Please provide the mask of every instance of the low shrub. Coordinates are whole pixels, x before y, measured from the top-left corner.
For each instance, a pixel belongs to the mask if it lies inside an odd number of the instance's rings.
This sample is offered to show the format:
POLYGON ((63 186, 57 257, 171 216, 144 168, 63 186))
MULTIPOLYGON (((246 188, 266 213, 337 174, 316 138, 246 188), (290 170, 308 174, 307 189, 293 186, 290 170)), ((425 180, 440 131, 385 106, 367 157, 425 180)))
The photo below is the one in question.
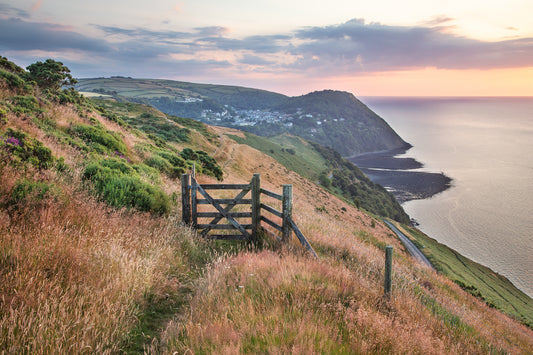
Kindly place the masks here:
POLYGON ((18 95, 12 97, 13 107, 12 111, 18 115, 25 114, 40 113, 39 103, 35 97, 31 95, 23 96, 18 95))
MULTIPOLYGON (((177 178, 181 176, 181 174, 185 173, 188 167, 192 166, 191 162, 187 161, 178 155, 167 151, 159 151, 144 161, 145 164, 151 167, 156 169, 172 178, 177 178)), ((197 172, 201 174, 201 170, 197 172)))
POLYGON ((0 79, 4 81, 9 88, 18 92, 25 90, 26 86, 26 83, 20 76, 13 73, 0 68, 0 79))
POLYGON ((125 154, 127 153, 127 148, 121 137, 119 137, 116 133, 106 130, 102 127, 97 125, 76 124, 70 128, 71 133, 80 138, 95 150, 98 152, 103 154, 115 151, 125 154))
POLYGON ((212 176, 216 178, 220 181, 223 180, 223 172, 221 168, 217 163, 214 158, 210 157, 206 152, 199 150, 194 150, 189 148, 185 148, 180 154, 182 158, 200 163, 202 168, 202 172, 207 175, 212 176))
POLYGON ((57 189, 55 185, 47 182, 42 182, 25 179, 18 181, 12 190, 8 204, 13 205, 20 203, 27 202, 35 203, 44 200, 45 198, 57 196, 58 194, 56 190, 57 189))
POLYGON ((110 205, 116 207, 126 207, 161 215, 170 213, 170 201, 167 195, 159 188, 151 185, 143 180, 134 167, 128 165, 123 159, 111 158, 88 164, 84 172, 83 178, 92 182, 99 197, 110 205))
POLYGON ((158 155, 154 155, 144 161, 145 164, 149 166, 154 168, 163 173, 169 174, 171 170, 172 166, 170 162, 164 158, 158 155))
POLYGON ((75 104, 82 104, 85 100, 83 96, 77 91, 72 87, 70 88, 56 91, 56 92, 49 91, 48 96, 53 100, 62 104, 68 104, 66 103, 75 104))
POLYGON ((136 117, 124 117, 124 120, 132 126, 148 134, 159 147, 161 142, 154 138, 157 138, 166 142, 175 142, 179 143, 186 142, 190 142, 190 138, 191 130, 187 128, 182 128, 164 118, 145 112, 136 117))
POLYGON ((40 169, 47 169, 53 165, 54 158, 50 149, 34 138, 32 138, 23 132, 10 128, 9 127, 4 137, 0 138, 0 148, 2 148, 12 166, 17 166, 24 165, 28 163, 40 169))
POLYGON ((25 74, 25 70, 14 63, 8 60, 6 57, 0 56, 0 69, 1 69, 10 73, 15 74, 21 75, 25 74))

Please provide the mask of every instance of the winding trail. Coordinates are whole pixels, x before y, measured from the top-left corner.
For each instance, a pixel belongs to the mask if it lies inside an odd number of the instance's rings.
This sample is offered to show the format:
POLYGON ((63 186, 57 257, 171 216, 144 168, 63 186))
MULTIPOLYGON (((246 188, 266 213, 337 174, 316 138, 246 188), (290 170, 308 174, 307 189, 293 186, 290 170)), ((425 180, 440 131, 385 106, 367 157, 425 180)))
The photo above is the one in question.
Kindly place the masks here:
POLYGON ((395 233, 402 242, 411 255, 420 262, 428 266, 432 269, 435 270, 431 263, 427 258, 416 246, 416 245, 391 223, 388 221, 382 220, 387 224, 391 230, 395 232, 395 233))

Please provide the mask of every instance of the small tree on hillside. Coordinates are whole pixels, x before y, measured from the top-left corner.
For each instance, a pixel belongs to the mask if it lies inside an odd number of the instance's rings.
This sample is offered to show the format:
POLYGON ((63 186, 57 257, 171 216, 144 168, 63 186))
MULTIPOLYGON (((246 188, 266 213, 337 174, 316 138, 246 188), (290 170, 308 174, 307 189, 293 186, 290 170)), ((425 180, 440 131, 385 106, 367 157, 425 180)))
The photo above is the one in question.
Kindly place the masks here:
POLYGON ((43 89, 58 90, 65 85, 72 85, 78 82, 73 78, 68 67, 64 66, 62 62, 56 61, 52 59, 48 59, 44 62, 37 62, 28 66, 26 69, 28 70, 28 79, 36 82, 39 87, 43 89))

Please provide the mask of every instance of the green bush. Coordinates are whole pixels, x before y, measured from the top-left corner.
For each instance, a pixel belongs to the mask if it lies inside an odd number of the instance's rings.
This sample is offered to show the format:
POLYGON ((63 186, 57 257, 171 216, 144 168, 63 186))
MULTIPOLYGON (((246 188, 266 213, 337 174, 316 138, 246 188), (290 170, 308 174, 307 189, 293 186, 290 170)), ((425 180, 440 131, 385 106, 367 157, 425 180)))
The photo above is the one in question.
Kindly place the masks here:
POLYGON ((116 151, 123 154, 127 153, 127 149, 121 137, 119 137, 116 133, 106 130, 102 127, 82 124, 78 124, 71 127, 70 129, 71 133, 79 137, 99 153, 106 153, 116 151))
POLYGON ((18 75, 12 73, 3 69, 0 69, 0 79, 2 79, 7 85, 10 89, 17 90, 21 90, 25 89, 26 82, 18 75))
POLYGON ((81 104, 85 101, 82 95, 72 87, 67 89, 59 90, 56 92, 48 92, 48 96, 53 100, 61 104, 65 104, 69 103, 74 104, 81 104))
POLYGON ((7 123, 8 121, 8 120, 7 116, 8 110, 4 108, 4 107, 0 105, 0 125, 3 125, 7 123))
POLYGON ((136 117, 124 117, 124 120, 132 126, 148 134, 149 137, 155 142, 157 146, 163 147, 167 146, 161 143, 164 142, 189 142, 191 131, 187 128, 182 128, 164 118, 156 116, 150 113, 145 112, 136 117))
POLYGON ((35 96, 30 95, 26 96, 12 96, 13 107, 12 111, 17 114, 25 114, 40 113, 41 111, 39 107, 39 104, 35 96))
POLYGON ((124 160, 115 158, 111 158, 96 162, 90 163, 84 171, 83 178, 90 181, 94 184, 97 194, 110 205, 116 207, 120 207, 135 208, 140 211, 145 211, 161 215, 170 213, 170 201, 168 197, 160 188, 153 186, 142 180, 135 168, 128 166, 124 160))
MULTIPOLYGON (((193 150, 189 148, 185 148, 180 154, 183 158, 191 161, 195 161, 201 164, 202 171, 204 174, 216 177, 219 181, 223 179, 223 172, 221 168, 212 157, 209 156, 206 152, 199 150, 193 150)), ((197 173, 198 171, 198 165, 197 167, 197 173)))
POLYGON ((23 75, 25 74, 25 70, 14 63, 8 60, 6 57, 0 56, 0 69, 1 69, 14 74, 23 75))
POLYGON ((139 176, 144 179, 153 183, 157 183, 160 182, 160 175, 158 170, 143 163, 139 164, 132 165, 132 167, 139 176))
POLYGON ((11 199, 12 203, 19 203, 25 201, 29 196, 33 200, 42 200, 49 196, 53 195, 52 191, 55 188, 54 185, 46 182, 40 182, 24 179, 16 183, 12 191, 11 195, 11 199))
POLYGON ((175 167, 180 167, 185 168, 187 167, 187 163, 185 159, 178 155, 167 151, 161 151, 156 153, 158 154, 158 155, 170 162, 171 165, 175 167))
POLYGON ((156 169, 161 172, 164 173, 168 174, 171 170, 172 166, 170 162, 164 158, 158 155, 154 155, 144 161, 145 164, 156 169))
POLYGON ((122 159, 110 158, 112 159, 106 159, 101 161, 100 164, 101 166, 109 168, 112 170, 118 170, 121 174, 128 175, 134 175, 137 171, 125 161, 122 159))
POLYGON ((3 149, 12 165, 16 165, 29 163, 34 166, 40 169, 46 169, 52 166, 54 159, 51 150, 43 145, 40 141, 30 137, 23 132, 9 128, 8 129, 5 136, 0 139, 0 148, 3 149))
POLYGON ((24 206, 34 208, 47 199, 57 199, 60 195, 60 191, 58 187, 51 183, 43 181, 35 181, 27 179, 22 179, 17 182, 3 206, 4 207, 11 207, 12 212, 18 210, 18 206, 24 206))
POLYGON ((171 165, 167 173, 171 178, 177 178, 181 176, 181 175, 185 173, 189 165, 191 165, 189 161, 189 163, 179 155, 166 151, 161 151, 156 153, 161 157, 167 160, 171 165))

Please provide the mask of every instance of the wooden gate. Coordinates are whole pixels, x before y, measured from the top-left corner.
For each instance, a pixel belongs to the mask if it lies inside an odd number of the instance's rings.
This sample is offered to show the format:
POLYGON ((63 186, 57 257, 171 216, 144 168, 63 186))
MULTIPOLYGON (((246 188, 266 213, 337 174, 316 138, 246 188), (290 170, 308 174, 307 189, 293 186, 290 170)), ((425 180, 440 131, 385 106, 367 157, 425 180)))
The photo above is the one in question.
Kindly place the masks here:
POLYGON ((292 219, 292 185, 284 185, 282 195, 260 188, 260 174, 255 174, 249 184, 208 184, 200 185, 195 179, 188 174, 182 174, 182 218, 183 222, 196 228, 202 236, 211 239, 256 241, 263 222, 281 233, 281 242, 287 242, 290 238, 291 232, 294 232, 302 244, 317 258, 316 254, 311 246, 292 219), (216 199, 208 192, 217 190, 232 191, 239 191, 234 198, 216 199), (282 211, 278 211, 273 207, 261 203, 261 194, 282 202, 282 211), (210 205, 217 211, 198 211, 198 205, 210 205), (262 210, 282 220, 281 225, 262 214, 262 210), (231 212, 238 205, 250 206, 246 212, 231 212), (206 223, 198 223, 199 219, 211 219, 206 223), (234 234, 220 233, 210 233, 214 231, 225 231, 234 234))

